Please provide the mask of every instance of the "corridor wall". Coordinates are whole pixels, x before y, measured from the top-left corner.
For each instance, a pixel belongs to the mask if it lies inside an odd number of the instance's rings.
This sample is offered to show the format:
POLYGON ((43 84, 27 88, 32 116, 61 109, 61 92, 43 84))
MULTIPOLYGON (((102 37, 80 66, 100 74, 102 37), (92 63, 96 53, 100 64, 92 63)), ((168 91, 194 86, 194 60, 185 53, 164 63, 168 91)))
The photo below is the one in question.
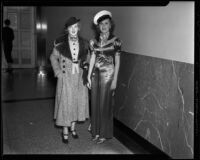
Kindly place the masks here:
POLYGON ((65 22, 69 17, 74 16, 81 19, 81 35, 87 39, 93 38, 93 31, 91 27, 94 14, 103 9, 109 10, 113 13, 113 17, 115 24, 115 35, 119 37, 122 41, 121 65, 119 75, 118 86, 116 92, 116 103, 114 116, 133 131, 166 153, 173 158, 192 158, 194 147, 194 102, 194 24, 194 2, 171 2, 166 6, 144 6, 110 7, 106 6, 70 7, 42 7, 42 12, 46 17, 48 28, 46 38, 46 47, 47 55, 51 54, 53 46, 53 42, 57 37, 61 35, 65 22))

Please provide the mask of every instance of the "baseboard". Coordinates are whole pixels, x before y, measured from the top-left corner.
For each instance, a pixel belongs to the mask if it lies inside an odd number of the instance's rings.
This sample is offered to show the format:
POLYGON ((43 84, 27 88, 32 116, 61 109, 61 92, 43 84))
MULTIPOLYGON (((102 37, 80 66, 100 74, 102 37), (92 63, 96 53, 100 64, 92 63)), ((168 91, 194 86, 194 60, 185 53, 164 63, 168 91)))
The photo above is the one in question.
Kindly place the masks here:
POLYGON ((135 154, 148 155, 155 156, 161 158, 169 159, 172 157, 170 157, 165 153, 146 140, 142 137, 126 126, 121 122, 118 120, 114 118, 114 134, 115 138, 116 138, 130 150, 135 154))

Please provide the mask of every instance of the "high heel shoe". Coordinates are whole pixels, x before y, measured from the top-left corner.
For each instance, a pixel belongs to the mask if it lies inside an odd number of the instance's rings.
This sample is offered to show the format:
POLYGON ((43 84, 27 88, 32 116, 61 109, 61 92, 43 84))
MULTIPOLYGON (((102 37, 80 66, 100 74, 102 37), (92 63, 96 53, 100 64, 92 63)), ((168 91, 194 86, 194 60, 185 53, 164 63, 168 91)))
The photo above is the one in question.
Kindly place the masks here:
POLYGON ((88 128, 88 132, 92 133, 91 132, 91 123, 88 128))
POLYGON ((76 130, 71 130, 72 134, 72 136, 74 139, 78 139, 79 137, 77 133, 76 134, 76 130))
POLYGON ((107 140, 104 138, 99 138, 97 142, 97 144, 100 144, 105 142, 107 140))
POLYGON ((68 139, 68 134, 62 133, 62 142, 66 144, 70 143, 69 142, 68 139), (66 137, 67 135, 67 138, 64 137, 66 137))
POLYGON ((94 141, 98 140, 99 136, 100 135, 97 135, 91 140, 94 141))

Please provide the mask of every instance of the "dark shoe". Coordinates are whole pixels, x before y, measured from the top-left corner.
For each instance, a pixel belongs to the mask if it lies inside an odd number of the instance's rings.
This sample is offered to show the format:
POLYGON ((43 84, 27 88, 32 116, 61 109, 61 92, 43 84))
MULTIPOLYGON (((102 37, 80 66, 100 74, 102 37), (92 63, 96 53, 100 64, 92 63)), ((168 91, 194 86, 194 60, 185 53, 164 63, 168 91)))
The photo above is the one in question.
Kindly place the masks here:
POLYGON ((105 142, 107 140, 104 138, 99 138, 97 142, 97 144, 100 144, 105 142))
POLYGON ((79 137, 75 130, 71 130, 72 134, 72 136, 74 139, 78 139, 79 137))
POLYGON ((68 137, 68 134, 66 134, 62 133, 62 139, 63 143, 68 144, 69 141, 67 140, 69 139, 64 137, 67 136, 68 137))
POLYGON ((13 69, 11 68, 9 68, 5 71, 8 73, 13 73, 13 69))
POLYGON ((9 71, 9 69, 6 69, 5 72, 8 73, 9 71))

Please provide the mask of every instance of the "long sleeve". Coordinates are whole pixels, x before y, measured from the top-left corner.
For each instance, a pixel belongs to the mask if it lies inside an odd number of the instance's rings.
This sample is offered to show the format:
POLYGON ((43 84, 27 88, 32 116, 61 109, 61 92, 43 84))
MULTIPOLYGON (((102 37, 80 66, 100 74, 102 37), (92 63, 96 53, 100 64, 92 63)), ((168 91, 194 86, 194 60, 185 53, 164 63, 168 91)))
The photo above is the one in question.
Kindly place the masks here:
POLYGON ((54 73, 55 77, 58 77, 59 73, 61 73, 61 69, 59 63, 59 53, 54 47, 52 54, 50 55, 50 59, 51 63, 54 73))

